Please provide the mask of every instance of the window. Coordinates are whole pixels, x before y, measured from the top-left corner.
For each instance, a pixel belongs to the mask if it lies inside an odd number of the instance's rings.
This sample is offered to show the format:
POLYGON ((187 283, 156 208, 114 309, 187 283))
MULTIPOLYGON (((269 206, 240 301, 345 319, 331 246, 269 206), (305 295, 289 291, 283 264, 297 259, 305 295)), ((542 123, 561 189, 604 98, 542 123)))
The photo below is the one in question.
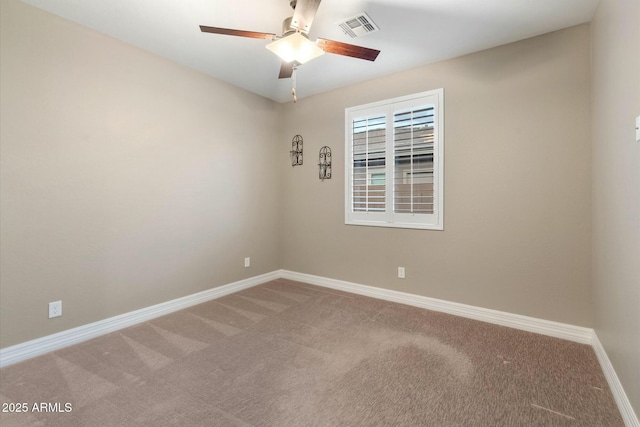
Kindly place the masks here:
POLYGON ((380 185, 385 186, 386 176, 385 172, 370 172, 370 185, 380 185))
POLYGON ((345 224, 443 230, 443 89, 436 90, 346 109, 346 157, 345 224))

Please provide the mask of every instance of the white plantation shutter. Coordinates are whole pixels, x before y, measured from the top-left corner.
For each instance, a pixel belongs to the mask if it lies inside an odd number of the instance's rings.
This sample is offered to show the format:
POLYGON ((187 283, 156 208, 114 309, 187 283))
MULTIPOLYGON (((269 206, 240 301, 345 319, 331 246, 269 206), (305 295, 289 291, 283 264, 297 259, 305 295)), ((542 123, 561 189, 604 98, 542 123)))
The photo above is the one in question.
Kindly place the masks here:
POLYGON ((442 215, 443 211, 443 89, 346 109, 346 152, 345 223, 349 224, 412 228, 443 229, 442 215))

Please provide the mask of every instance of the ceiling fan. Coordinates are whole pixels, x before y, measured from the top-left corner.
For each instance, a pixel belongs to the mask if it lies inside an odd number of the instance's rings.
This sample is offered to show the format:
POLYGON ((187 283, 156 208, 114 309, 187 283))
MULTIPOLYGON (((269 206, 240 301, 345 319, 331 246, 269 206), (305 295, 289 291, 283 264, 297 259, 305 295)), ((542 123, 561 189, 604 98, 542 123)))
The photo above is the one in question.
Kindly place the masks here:
POLYGON ((293 71, 297 66, 306 62, 327 52, 371 61, 375 61, 380 51, 350 44, 319 38, 314 42, 309 40, 308 35, 314 18, 321 0, 290 0, 290 5, 294 10, 293 16, 286 18, 283 22, 283 28, 281 37, 275 34, 231 29, 199 25, 202 32, 261 39, 272 40, 266 47, 283 59, 279 75, 280 79, 292 77, 293 71))

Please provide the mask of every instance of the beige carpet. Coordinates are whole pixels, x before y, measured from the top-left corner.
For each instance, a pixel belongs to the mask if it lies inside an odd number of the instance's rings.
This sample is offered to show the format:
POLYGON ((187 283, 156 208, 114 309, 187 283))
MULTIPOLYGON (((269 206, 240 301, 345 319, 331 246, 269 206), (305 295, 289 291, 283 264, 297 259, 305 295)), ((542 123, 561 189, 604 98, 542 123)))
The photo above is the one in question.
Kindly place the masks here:
POLYGON ((620 426, 624 425, 593 351, 589 346, 439 313, 284 280, 277 280, 0 370, 0 402, 27 403, 28 413, 0 413, 0 425, 175 426, 384 426, 620 426), (56 412, 32 412, 34 404, 45 403, 56 412), (67 402, 72 411, 64 413, 67 402))

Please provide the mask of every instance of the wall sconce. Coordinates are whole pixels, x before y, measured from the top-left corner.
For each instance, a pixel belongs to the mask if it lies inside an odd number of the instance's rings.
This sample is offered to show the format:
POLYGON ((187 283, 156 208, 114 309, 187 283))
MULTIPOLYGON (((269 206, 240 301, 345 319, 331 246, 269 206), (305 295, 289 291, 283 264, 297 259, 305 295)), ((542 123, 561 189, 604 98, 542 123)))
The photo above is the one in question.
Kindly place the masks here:
POLYGON ((301 135, 295 135, 292 140, 292 148, 290 152, 291 158, 292 166, 301 165, 303 164, 303 139, 301 135))
POLYGON ((326 179, 331 179, 331 170, 332 156, 330 147, 325 146, 320 149, 319 156, 319 179, 323 181, 326 179))

